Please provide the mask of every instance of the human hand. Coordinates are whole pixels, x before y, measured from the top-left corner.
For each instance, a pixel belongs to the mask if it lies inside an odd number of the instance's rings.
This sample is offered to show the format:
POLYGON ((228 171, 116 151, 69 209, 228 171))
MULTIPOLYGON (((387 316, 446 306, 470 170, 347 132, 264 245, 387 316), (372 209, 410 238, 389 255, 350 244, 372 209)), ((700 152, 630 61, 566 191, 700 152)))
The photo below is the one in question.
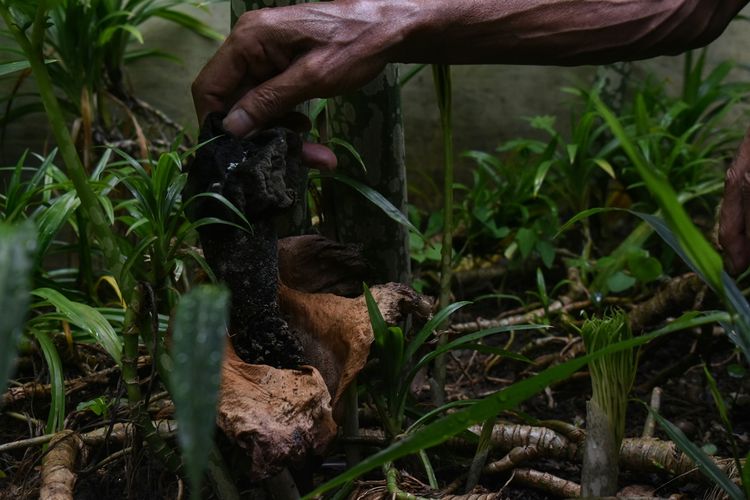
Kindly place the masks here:
POLYGON ((738 274, 746 270, 750 265, 750 129, 741 145, 737 154, 726 174, 724 197, 720 212, 719 229, 719 242, 724 252, 724 256, 728 271, 732 274, 738 274))
MULTIPOLYGON (((300 125, 290 114, 297 104, 314 97, 328 97, 356 89, 366 83, 381 71, 388 60, 388 51, 398 38, 398 19, 393 12, 383 12, 399 2, 384 2, 376 0, 357 0, 303 4, 248 12, 241 17, 225 42, 199 74, 192 87, 194 103, 200 122, 212 111, 229 111, 223 127, 239 138, 272 123, 288 124, 290 119, 300 125)), ((302 155, 308 166, 335 167, 335 157, 331 151, 319 144, 305 144, 302 155)))

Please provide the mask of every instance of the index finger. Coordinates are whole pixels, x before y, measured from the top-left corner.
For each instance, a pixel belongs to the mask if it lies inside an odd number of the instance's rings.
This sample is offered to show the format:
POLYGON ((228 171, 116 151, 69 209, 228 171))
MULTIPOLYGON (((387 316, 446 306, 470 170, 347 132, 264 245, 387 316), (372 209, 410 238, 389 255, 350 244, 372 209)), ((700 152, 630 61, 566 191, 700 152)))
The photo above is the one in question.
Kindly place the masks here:
POLYGON ((231 40, 232 34, 203 68, 194 81, 191 88, 194 105, 199 122, 202 123, 207 115, 212 112, 226 112, 233 104, 232 97, 243 86, 249 69, 246 58, 237 50, 236 45, 231 40))

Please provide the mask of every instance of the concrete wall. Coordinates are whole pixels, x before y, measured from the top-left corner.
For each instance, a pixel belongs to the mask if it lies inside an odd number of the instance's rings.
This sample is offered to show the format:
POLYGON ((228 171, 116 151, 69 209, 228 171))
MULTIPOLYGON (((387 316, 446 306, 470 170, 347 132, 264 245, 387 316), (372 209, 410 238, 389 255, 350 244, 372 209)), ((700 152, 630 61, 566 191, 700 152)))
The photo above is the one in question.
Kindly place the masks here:
MULTIPOLYGON (((558 91, 562 86, 591 82, 596 70, 591 67, 569 68, 522 66, 464 66, 453 68, 454 90, 454 116, 456 152, 471 149, 493 150, 503 140, 532 132, 522 117, 544 114, 559 115, 563 121, 567 120, 566 96, 558 91)), ((161 22, 153 22, 144 29, 146 42, 177 54, 184 62, 178 65, 167 61, 153 60, 136 63, 129 69, 130 80, 137 94, 163 110, 169 115, 194 129, 196 125, 189 90, 190 83, 203 64, 217 48, 218 44, 184 33, 177 27, 161 22)), ((403 90, 407 159, 412 179, 417 180, 421 171, 433 177, 440 169, 441 151, 437 110, 429 68, 414 78, 403 90)), ((712 45, 710 54, 713 61, 730 58, 750 66, 750 25, 745 21, 735 21, 719 40, 712 45)), ((44 118, 40 115, 33 119, 10 126, 2 163, 10 162, 24 146, 39 149, 44 118)), ((639 71, 653 71, 678 88, 681 78, 682 59, 677 56, 638 63, 639 71)), ((229 2, 211 6, 202 16, 220 32, 229 32, 229 2)), ((734 77, 750 79, 750 73, 738 71, 734 77)), ((750 7, 743 13, 750 14, 750 7)))

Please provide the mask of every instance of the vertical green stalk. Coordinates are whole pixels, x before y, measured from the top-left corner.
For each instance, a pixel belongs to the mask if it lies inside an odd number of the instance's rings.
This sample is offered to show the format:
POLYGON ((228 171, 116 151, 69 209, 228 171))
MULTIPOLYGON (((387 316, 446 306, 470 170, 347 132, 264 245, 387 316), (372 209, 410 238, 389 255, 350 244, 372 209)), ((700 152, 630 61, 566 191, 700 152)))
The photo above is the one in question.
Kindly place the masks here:
MULTIPOLYGON (((441 257, 440 290, 438 310, 442 310, 449 305, 451 297, 452 264, 453 256, 452 248, 453 230, 453 207, 454 199, 453 192, 454 176, 452 118, 452 90, 450 70, 450 65, 432 65, 433 76, 440 113, 443 144, 444 182, 443 227, 441 257)), ((443 405, 445 398, 446 364, 445 353, 435 358, 433 397, 436 406, 443 405)), ((445 345, 448 340, 447 335, 443 334, 439 340, 439 346, 445 345)))
POLYGON ((123 336, 124 344, 122 360, 122 377, 126 390, 131 410, 131 416, 136 425, 142 433, 144 439, 155 456, 173 473, 179 473, 181 466, 180 458, 158 433, 148 413, 144 407, 144 402, 139 383, 137 368, 139 329, 141 306, 141 295, 137 286, 126 312, 123 327, 123 336))
POLYGON ((471 493, 478 483, 487 460, 489 454, 492 449, 492 435, 496 419, 494 415, 483 423, 476 451, 472 461, 465 488, 467 494, 471 493))

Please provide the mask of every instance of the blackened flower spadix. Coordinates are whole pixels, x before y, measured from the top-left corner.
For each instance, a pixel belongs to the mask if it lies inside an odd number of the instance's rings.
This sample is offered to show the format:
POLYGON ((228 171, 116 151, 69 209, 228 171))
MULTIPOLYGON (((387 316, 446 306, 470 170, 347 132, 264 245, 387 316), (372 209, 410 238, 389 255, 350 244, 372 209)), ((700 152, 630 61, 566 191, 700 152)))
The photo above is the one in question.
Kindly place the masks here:
POLYGON ((301 179, 301 138, 298 134, 281 127, 265 130, 244 139, 236 139, 222 128, 222 114, 208 115, 201 130, 200 141, 205 144, 199 148, 190 169, 186 191, 187 198, 205 192, 189 208, 189 215, 194 220, 208 217, 221 219, 241 226, 245 224, 232 210, 211 194, 223 196, 250 222, 252 228, 245 229, 225 224, 212 224, 200 226, 199 233, 206 260, 218 279, 226 284, 231 292, 230 334, 235 351, 243 361, 283 368, 296 367, 303 363, 302 348, 298 339, 281 315, 277 301, 278 283, 277 239, 274 218, 294 204, 296 189, 301 179))

